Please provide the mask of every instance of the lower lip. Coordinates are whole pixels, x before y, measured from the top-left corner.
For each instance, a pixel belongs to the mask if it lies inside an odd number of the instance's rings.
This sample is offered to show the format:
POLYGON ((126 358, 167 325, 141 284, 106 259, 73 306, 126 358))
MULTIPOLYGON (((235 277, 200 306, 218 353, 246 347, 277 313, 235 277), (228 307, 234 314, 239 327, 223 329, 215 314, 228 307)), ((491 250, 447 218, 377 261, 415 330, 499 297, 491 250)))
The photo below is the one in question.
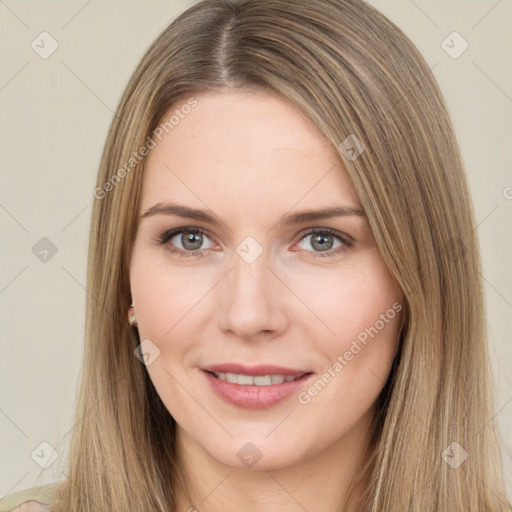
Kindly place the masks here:
POLYGON ((307 374, 299 379, 290 382, 286 382, 266 386, 248 385, 240 385, 217 379, 212 373, 202 370, 213 389, 221 398, 235 406, 247 409, 262 409, 270 407, 283 401, 295 393, 297 393, 304 384, 313 374, 307 374))

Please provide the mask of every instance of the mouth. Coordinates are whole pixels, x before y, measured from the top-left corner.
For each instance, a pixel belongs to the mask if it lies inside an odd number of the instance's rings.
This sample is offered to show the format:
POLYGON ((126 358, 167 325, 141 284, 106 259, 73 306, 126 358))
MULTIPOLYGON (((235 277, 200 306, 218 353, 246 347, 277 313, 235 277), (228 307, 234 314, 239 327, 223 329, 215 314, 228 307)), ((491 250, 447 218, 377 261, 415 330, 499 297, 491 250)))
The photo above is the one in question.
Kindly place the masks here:
POLYGON ((228 368, 224 364, 223 368, 216 368, 202 369, 202 373, 217 396, 226 402, 239 408, 255 410, 269 408, 298 394, 315 373, 311 372, 266 366, 255 367, 251 370, 241 370, 239 365, 236 369, 232 365, 228 368), (232 371, 217 371, 221 369, 228 369, 232 371))

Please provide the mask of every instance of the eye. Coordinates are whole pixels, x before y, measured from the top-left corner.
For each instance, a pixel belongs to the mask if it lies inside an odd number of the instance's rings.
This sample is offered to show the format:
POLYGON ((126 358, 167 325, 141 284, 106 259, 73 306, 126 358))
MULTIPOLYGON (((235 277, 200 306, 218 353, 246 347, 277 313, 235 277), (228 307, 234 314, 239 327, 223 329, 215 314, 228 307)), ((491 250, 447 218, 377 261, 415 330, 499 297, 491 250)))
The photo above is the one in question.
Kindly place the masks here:
MULTIPOLYGON (((310 237, 310 240, 307 244, 314 248, 314 252, 313 257, 328 257, 337 255, 353 246, 353 240, 343 233, 333 230, 324 228, 320 229, 312 229, 305 234, 301 240, 300 244, 310 237)), ((310 249, 304 248, 308 251, 310 249)))
MULTIPOLYGON (((194 256, 204 256, 203 249, 210 249, 214 245, 204 230, 194 227, 182 227, 167 231, 155 240, 160 245, 166 245, 169 252, 177 254, 183 257, 194 256), (210 244, 203 248, 204 240, 209 240, 210 244)), ((326 228, 316 228, 308 231, 301 239, 299 244, 304 243, 310 237, 309 245, 314 248, 312 252, 308 247, 300 247, 310 253, 312 257, 326 257, 335 256, 349 249, 353 244, 353 239, 347 235, 338 231, 326 228)))
MULTIPOLYGON (((161 245, 167 244, 170 252, 179 254, 181 256, 200 256, 203 254, 201 248, 205 239, 209 239, 204 231, 199 228, 183 227, 169 230, 156 240, 161 245)), ((206 247, 202 249, 208 249, 212 247, 213 244, 210 240, 210 245, 206 247)))

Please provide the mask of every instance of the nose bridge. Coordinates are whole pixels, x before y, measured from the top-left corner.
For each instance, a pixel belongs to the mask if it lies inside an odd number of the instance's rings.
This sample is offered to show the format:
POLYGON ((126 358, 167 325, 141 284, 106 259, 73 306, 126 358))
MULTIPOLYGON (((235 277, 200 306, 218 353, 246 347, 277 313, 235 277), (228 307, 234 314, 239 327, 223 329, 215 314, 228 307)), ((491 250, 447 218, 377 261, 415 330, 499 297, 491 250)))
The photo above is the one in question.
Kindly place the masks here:
POLYGON ((223 288, 223 300, 224 308, 222 308, 223 326, 241 336, 249 337, 263 330, 274 330, 278 328, 276 320, 283 313, 278 311, 277 295, 273 290, 275 286, 275 277, 267 267, 270 263, 267 252, 253 237, 249 237, 238 245, 232 259, 232 270, 226 277, 226 281, 223 288))
POLYGON ((236 247, 236 252, 233 256, 233 270, 231 274, 230 283, 231 291, 233 298, 237 297, 237 303, 241 305, 247 300, 251 300, 255 306, 257 301, 259 306, 266 304, 269 298, 267 294, 269 287, 269 274, 271 274, 267 268, 268 262, 267 253, 260 244, 253 239, 248 240, 246 239, 236 247))

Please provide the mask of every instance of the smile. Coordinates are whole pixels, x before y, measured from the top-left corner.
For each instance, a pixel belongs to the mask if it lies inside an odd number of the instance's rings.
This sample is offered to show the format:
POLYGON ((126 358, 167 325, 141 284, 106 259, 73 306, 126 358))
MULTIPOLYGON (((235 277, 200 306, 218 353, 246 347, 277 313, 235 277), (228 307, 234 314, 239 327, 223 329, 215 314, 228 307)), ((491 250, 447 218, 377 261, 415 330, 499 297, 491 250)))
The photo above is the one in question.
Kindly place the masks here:
POLYGON ((272 374, 266 375, 254 375, 218 372, 201 370, 215 394, 225 402, 239 408, 253 410, 270 408, 299 393, 306 383, 315 373, 304 373, 297 375, 272 374))

